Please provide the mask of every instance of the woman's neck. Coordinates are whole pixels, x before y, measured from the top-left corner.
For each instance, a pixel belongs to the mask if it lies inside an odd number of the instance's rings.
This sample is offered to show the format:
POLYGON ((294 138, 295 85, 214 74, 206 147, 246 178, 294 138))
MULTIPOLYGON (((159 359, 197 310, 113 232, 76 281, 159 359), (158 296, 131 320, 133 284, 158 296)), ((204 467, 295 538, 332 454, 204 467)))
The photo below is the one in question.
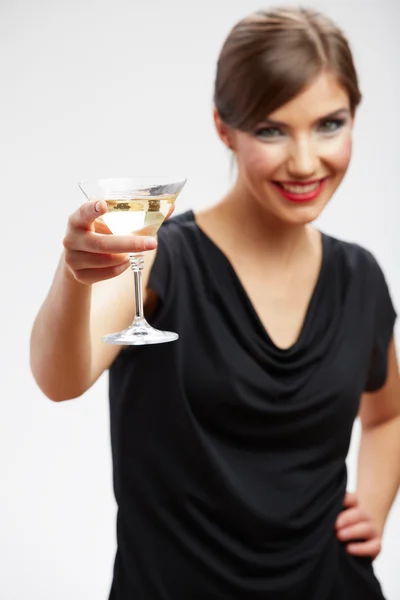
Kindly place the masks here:
POLYGON ((216 242, 219 238, 226 246, 231 247, 233 251, 238 252, 242 251, 257 257, 268 257, 269 262, 273 260, 282 264, 291 263, 294 257, 299 258, 299 252, 303 257, 317 248, 318 241, 316 237, 317 232, 307 225, 303 224, 295 225, 282 223, 253 199, 246 199, 234 188, 230 193, 211 209, 199 215, 199 225, 204 224, 207 231, 216 242))

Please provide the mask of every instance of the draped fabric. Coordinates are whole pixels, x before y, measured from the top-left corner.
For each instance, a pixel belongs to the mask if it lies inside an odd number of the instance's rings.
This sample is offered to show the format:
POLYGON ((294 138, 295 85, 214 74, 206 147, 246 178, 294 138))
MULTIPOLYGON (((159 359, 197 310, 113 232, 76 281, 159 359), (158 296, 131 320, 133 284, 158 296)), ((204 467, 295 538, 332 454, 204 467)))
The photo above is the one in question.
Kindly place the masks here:
POLYGON ((118 505, 117 530, 118 545, 110 600, 382 600, 383 596, 370 559, 350 557, 336 537, 334 527, 346 490, 346 457, 362 391, 379 389, 385 382, 387 348, 393 332, 395 313, 382 271, 373 256, 363 248, 322 234, 324 259, 298 340, 287 350, 278 349, 267 333, 229 260, 196 224, 192 210, 166 222, 159 231, 159 245, 149 284, 160 300, 150 322, 157 328, 179 332, 178 342, 122 350, 110 369, 110 406, 115 495, 118 505))

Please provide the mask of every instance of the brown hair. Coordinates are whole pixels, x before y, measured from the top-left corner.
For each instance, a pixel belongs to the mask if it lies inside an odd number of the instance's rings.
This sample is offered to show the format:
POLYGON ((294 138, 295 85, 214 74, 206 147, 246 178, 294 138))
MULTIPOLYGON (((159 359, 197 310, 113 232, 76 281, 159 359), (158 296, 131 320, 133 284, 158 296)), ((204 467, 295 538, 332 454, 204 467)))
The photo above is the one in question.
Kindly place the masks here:
POLYGON ((214 96, 214 104, 222 120, 232 128, 249 131, 261 120, 297 95, 320 73, 325 70, 335 74, 339 82, 348 92, 351 110, 353 115, 361 99, 357 75, 348 41, 343 33, 331 19, 315 11, 303 8, 287 8, 283 7, 254 13, 238 22, 230 32, 223 46, 218 60, 214 96))

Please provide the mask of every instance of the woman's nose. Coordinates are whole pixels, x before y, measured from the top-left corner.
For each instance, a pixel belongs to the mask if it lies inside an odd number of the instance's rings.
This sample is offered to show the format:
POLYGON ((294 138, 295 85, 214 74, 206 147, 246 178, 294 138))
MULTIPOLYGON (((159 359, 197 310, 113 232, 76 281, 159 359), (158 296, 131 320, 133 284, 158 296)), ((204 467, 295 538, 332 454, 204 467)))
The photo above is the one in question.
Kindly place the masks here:
POLYGON ((319 160, 315 146, 311 140, 307 139, 300 140, 302 141, 293 142, 290 152, 288 163, 288 170, 291 176, 295 179, 310 179, 318 173, 319 164, 319 160))

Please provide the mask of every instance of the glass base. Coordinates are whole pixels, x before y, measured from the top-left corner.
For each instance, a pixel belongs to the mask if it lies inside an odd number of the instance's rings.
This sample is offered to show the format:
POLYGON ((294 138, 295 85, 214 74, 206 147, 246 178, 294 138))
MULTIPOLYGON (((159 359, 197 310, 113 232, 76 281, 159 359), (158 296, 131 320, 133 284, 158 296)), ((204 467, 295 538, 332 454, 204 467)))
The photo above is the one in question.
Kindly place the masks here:
POLYGON ((155 329, 148 324, 146 320, 140 322, 134 323, 124 330, 120 332, 106 335, 101 339, 105 343, 119 345, 143 345, 165 343, 174 341, 178 339, 179 335, 173 332, 162 331, 155 329))

